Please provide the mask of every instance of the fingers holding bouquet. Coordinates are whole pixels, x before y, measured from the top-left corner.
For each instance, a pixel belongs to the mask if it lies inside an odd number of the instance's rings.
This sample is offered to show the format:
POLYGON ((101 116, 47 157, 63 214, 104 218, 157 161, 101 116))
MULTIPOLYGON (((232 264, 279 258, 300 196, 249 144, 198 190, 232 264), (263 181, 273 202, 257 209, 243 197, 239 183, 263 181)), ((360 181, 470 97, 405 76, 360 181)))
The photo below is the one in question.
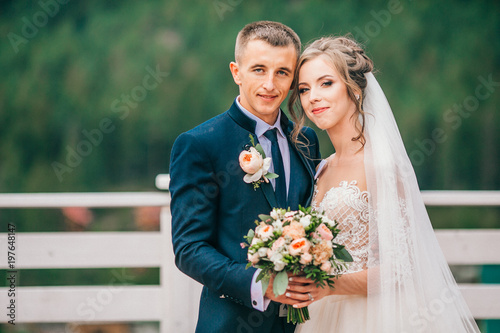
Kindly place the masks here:
POLYGON ((308 299, 308 292, 310 288, 315 286, 306 286, 312 281, 304 282, 299 282, 293 279, 297 276, 289 272, 287 274, 289 282, 285 293, 278 295, 277 296, 273 290, 275 274, 271 276, 264 296, 276 302, 277 302, 294 306, 293 305, 304 301, 304 299, 308 299), (301 291, 306 290, 308 291, 301 291))
POLYGON ((287 292, 285 294, 288 298, 295 301, 291 304, 293 307, 298 309, 306 307, 314 302, 319 300, 331 294, 331 288, 318 287, 314 280, 307 278, 303 275, 297 275, 289 277, 289 284, 287 288, 287 292))
POLYGON ((352 258, 342 245, 332 242, 339 232, 336 222, 321 213, 308 208, 299 207, 299 211, 292 211, 274 208, 269 215, 259 215, 260 221, 256 221, 257 227, 245 236, 248 243, 241 246, 248 246, 248 267, 252 266, 262 269, 257 279, 261 280, 266 296, 274 301, 297 306, 288 308, 288 322, 302 323, 309 319, 307 306, 315 300, 323 297, 327 294, 318 290, 333 288, 334 284, 333 277, 338 276, 352 258))

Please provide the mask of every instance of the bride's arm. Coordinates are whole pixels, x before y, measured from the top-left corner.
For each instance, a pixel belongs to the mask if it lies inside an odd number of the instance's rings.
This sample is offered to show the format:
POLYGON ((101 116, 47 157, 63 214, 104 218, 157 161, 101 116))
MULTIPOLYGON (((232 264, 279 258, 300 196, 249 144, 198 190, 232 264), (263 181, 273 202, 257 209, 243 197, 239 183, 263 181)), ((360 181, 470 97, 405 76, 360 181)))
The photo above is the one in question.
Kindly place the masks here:
POLYGON ((295 303, 293 307, 300 308, 310 305, 314 301, 316 301, 330 295, 367 295, 367 288, 368 270, 364 270, 359 272, 344 275, 334 280, 334 289, 325 286, 325 288, 317 287, 315 283, 305 277, 297 276, 292 277, 294 284, 289 284, 286 296, 296 299, 301 299, 304 301, 295 303), (314 300, 309 300, 308 292, 314 300))

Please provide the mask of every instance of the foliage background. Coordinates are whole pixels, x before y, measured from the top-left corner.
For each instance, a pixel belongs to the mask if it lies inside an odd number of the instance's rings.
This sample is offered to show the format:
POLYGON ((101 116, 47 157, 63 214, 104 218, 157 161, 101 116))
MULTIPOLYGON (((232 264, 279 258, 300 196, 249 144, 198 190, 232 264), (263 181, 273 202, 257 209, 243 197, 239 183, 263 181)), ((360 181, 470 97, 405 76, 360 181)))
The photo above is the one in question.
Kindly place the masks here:
MULTIPOLYGON (((279 20, 295 29, 304 43, 322 35, 351 33, 365 44, 379 71, 378 77, 392 105, 409 153, 423 149, 416 143, 431 139, 434 128, 443 128, 448 138, 443 143, 435 143, 435 151, 422 159, 412 155, 422 189, 499 189, 500 181, 498 170, 500 121, 496 106, 499 101, 498 88, 454 129, 442 116, 456 104, 462 104, 480 83, 477 77, 499 79, 499 2, 473 2, 445 0, 440 2, 403 0, 354 2, 304 1, 253 2, 240 0, 183 2, 172 1, 81 1, 58 5, 57 12, 25 43, 13 44, 9 32, 23 37, 24 17, 34 24, 42 2, 7 1, 2 3, 0 17, 1 53, 0 92, 0 191, 5 192, 75 191, 101 191, 153 187, 153 179, 159 173, 168 173, 169 152, 175 138, 182 132, 226 110, 238 92, 227 65, 233 58, 234 38, 245 23, 261 19, 279 20), (100 120, 108 117, 116 127, 79 164, 59 180, 51 164, 55 162, 66 164, 67 146, 75 149, 79 141, 87 139, 81 132, 98 128, 100 120), (169 76, 122 119, 111 103, 142 83, 146 66, 169 72, 169 76)), ((334 151, 326 137, 322 135, 322 152, 327 155, 334 151)))

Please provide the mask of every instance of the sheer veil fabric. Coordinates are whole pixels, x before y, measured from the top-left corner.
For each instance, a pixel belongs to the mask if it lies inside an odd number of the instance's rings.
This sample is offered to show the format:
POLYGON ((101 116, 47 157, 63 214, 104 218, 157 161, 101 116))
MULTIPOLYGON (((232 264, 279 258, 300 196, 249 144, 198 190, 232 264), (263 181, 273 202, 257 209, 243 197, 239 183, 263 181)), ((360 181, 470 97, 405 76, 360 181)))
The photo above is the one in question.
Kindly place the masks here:
MULTIPOLYGON (((395 332, 402 333, 425 332, 480 332, 460 292, 439 246, 422 199, 413 168, 407 154, 391 109, 383 91, 372 73, 366 73, 367 83, 363 105, 365 116, 365 130, 366 144, 364 150, 367 189, 370 194, 369 207, 369 235, 368 284, 366 332, 395 332)), ((357 320, 357 318, 344 318, 344 320, 357 320)))

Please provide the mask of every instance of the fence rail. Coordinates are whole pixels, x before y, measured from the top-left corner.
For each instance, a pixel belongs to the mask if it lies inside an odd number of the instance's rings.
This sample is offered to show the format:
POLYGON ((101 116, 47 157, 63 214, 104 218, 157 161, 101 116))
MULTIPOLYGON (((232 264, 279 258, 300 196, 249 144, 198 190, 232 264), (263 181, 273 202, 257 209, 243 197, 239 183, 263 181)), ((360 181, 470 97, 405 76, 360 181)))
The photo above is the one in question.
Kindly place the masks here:
MULTIPOLYGON (((97 208, 155 206, 162 207, 159 232, 78 232, 18 233, 16 260, 18 269, 149 267, 160 267, 160 286, 131 286, 115 280, 104 286, 18 287, 18 322, 74 322, 79 323, 125 321, 159 321, 161 332, 193 332, 196 322, 201 285, 182 274, 175 268, 170 231, 170 195, 166 192, 120 192, 116 193, 48 193, 0 194, 0 209, 58 208, 75 206, 97 208), (88 299, 100 300, 99 310, 88 305, 88 299)), ((449 265, 477 265, 500 264, 500 229, 475 229, 471 230, 436 230, 436 235, 449 265)), ((500 285, 470 284, 461 284, 460 289, 476 319, 500 319, 500 285)), ((431 206, 500 206, 500 191, 422 191, 425 204, 431 206)), ((169 175, 160 175, 155 182, 160 189, 168 189, 169 175)), ((0 304, 8 304, 7 288, 0 288, 0 304)), ((6 251, 0 251, 0 268, 6 269, 7 257, 6 251)), ((6 248, 7 234, 0 234, 0 249, 6 248)), ((6 322, 9 318, 2 316, 1 321, 6 322)))

